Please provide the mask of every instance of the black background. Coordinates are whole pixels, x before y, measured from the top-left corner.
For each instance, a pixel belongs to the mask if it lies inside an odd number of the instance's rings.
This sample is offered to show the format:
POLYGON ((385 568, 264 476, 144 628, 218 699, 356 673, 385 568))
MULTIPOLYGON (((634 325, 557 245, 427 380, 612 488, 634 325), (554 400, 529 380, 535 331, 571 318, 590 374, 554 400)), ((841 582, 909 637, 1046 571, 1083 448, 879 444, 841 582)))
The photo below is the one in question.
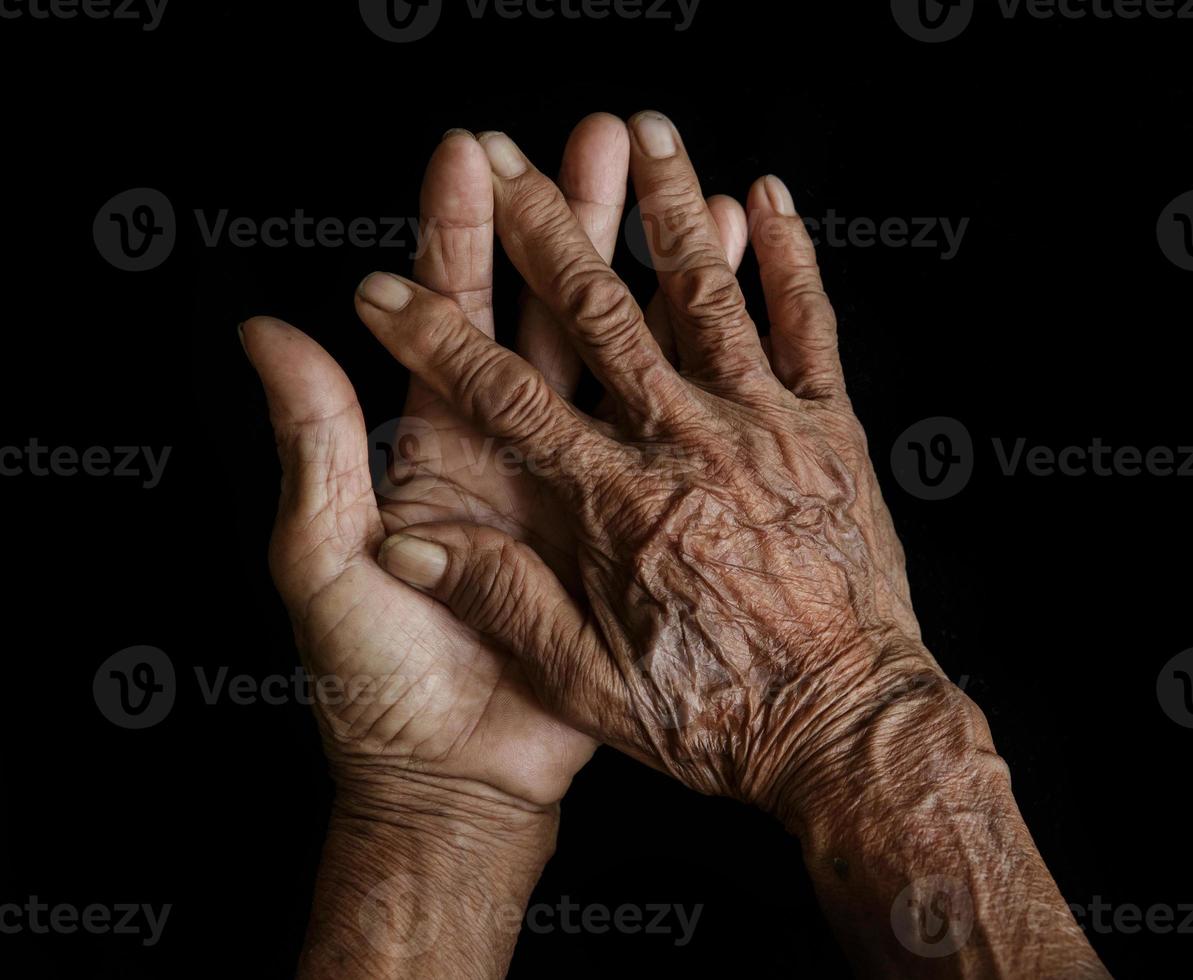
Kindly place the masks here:
MULTIPOLYGON (((411 45, 382 42, 364 27, 354 3, 171 2, 157 32, 115 21, 0 20, 6 169, 0 446, 173 446, 160 486, 122 478, 2 476, 5 595, 0 901, 172 903, 161 943, 146 950, 137 937, 0 935, 11 976, 51 977, 289 976, 299 951, 331 792, 309 708, 203 703, 192 668, 263 676, 291 672, 297 656, 264 560, 279 476, 261 393, 236 339, 236 323, 255 312, 281 316, 311 333, 347 367, 372 425, 400 414, 406 377, 353 316, 352 288, 375 267, 409 273, 408 249, 205 247, 191 212, 227 208, 235 215, 414 216, 424 162, 445 128, 505 129, 550 173, 571 127, 587 112, 660 108, 679 124, 707 192, 743 195, 754 177, 772 171, 786 178, 804 215, 968 217, 959 255, 947 262, 933 249, 824 247, 820 262, 838 310, 847 380, 908 557, 915 602, 929 647, 986 711, 1030 828, 1070 903, 1193 903, 1186 795, 1193 732, 1165 717, 1154 694, 1160 666, 1193 643, 1189 620, 1190 484, 1180 477, 1004 477, 990 442, 1189 446, 1189 273, 1157 248, 1156 219, 1171 199, 1192 189, 1189 53, 1193 22, 1004 19, 982 2, 970 30, 948 44, 921 44, 898 30, 887 4, 702 2, 686 33, 665 22, 474 18, 452 1, 432 36, 411 45), (140 643, 166 650, 181 680, 170 718, 148 731, 122 731, 99 714, 90 691, 95 670, 113 652, 140 643), (91 236, 94 215, 114 193, 154 186, 173 201, 181 231, 172 257, 150 273, 122 273, 100 258, 91 236), (936 414, 963 420, 977 448, 974 478, 958 496, 934 503, 909 496, 892 478, 889 447, 907 425, 936 414)), ((676 948, 673 936, 524 934, 510 975, 847 976, 800 865, 798 847, 770 820, 727 801, 704 799, 603 749, 566 796, 559 845, 534 901, 704 905, 691 944, 676 948)), ((1090 934, 1117 976, 1160 976, 1191 954, 1193 935, 1090 934)), ((648 276, 623 249, 616 265, 643 290, 648 276)), ((512 310, 517 285, 504 275, 498 310, 512 310)))

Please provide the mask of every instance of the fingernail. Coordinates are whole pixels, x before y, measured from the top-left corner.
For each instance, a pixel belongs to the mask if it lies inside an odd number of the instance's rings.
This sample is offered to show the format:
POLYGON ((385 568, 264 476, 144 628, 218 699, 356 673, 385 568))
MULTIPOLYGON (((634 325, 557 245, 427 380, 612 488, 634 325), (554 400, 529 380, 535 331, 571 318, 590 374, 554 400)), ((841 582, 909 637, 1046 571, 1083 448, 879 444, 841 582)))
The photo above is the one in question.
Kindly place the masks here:
POLYGON ((238 323, 237 328, 238 335, 242 348, 247 353, 247 349, 244 331, 244 321, 238 323))
POLYGON ((765 186, 772 208, 779 214, 785 216, 794 216, 796 212, 792 196, 784 183, 777 177, 769 174, 765 179, 765 186))
POLYGON ((529 163, 513 141, 503 133, 491 133, 483 135, 481 142, 490 160, 492 170, 500 177, 510 178, 523 174, 529 163))
POLYGON ((677 145, 674 127, 666 117, 654 112, 648 112, 637 115, 632 124, 643 151, 652 158, 666 158, 676 153, 677 145))
POLYGON ((438 584, 447 567, 447 550, 442 546, 433 542, 403 534, 399 534, 388 538, 383 544, 377 561, 392 575, 413 586, 420 588, 431 588, 438 584))
POLYGON ((369 275, 360 285, 359 292, 365 301, 382 310, 390 312, 397 312, 404 308, 414 296, 409 286, 393 275, 381 272, 376 272, 369 275))
POLYGON ((441 136, 441 142, 446 140, 455 136, 465 136, 469 138, 474 138, 472 132, 466 129, 460 128, 450 128, 441 136))

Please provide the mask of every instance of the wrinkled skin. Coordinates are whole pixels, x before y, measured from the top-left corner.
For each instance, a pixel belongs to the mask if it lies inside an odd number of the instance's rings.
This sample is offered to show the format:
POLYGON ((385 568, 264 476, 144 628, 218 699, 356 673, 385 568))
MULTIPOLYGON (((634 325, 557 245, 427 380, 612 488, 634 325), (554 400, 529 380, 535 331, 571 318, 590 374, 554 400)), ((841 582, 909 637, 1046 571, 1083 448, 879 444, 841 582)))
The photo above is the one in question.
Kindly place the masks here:
MULTIPOLYGON (((331 682, 315 707, 342 798, 393 796, 388 784, 396 776, 426 777, 490 804, 538 807, 556 803, 596 744, 543 708, 516 659, 436 601, 392 578, 375 563, 377 548, 386 535, 425 520, 463 520, 487 523, 534 547, 563 575, 575 577, 573 533, 556 497, 527 471, 494 465, 499 444, 460 415, 450 402, 414 379, 391 445, 398 449, 392 465, 374 488, 364 421, 351 383, 327 353, 293 326, 261 317, 243 325, 244 346, 265 384, 284 472, 282 499, 270 553, 273 575, 291 613, 297 643, 310 673, 331 682)), ((493 194, 488 160, 470 133, 449 132, 429 163, 421 195, 425 242, 415 264, 415 278, 454 303, 477 331, 492 336, 493 194)), ((623 121, 600 113, 580 123, 565 150, 561 177, 575 221, 599 252, 612 253, 625 195, 628 141, 623 121)), ((531 297, 523 306, 518 347, 565 397, 576 386, 581 366, 548 311, 531 297)), ((723 198, 710 202, 737 262, 745 248, 745 220, 740 205, 723 198)), ((656 314, 654 328, 664 335, 670 326, 656 314)))
POLYGON ((667 120, 631 127, 631 170, 647 227, 674 342, 673 359, 620 280, 587 240, 557 189, 500 133, 481 137, 493 165, 497 231, 510 258, 609 393, 610 421, 590 419, 562 400, 538 371, 473 328, 449 300, 383 273, 362 283, 357 311, 392 353, 475 425, 513 445, 572 520, 580 594, 573 597, 535 550, 491 527, 440 521, 409 527, 381 548, 380 563, 519 656, 542 702, 581 729, 675 775, 688 786, 774 808, 778 799, 824 777, 824 762, 882 706, 941 679, 939 669, 920 642, 899 546, 869 461, 865 438, 844 391, 833 314, 821 287, 812 246, 783 186, 772 177, 754 184, 746 207, 772 324, 768 348, 761 343, 685 152, 667 120))
POLYGON ((746 215, 725 199, 705 201, 670 123, 649 112, 631 120, 630 165, 662 288, 644 316, 607 264, 620 212, 619 121, 603 116, 565 154, 562 195, 501 134, 451 136, 435 154, 424 191, 424 216, 441 220, 412 282, 377 273, 360 285, 359 315, 416 377, 404 424, 423 434, 379 502, 370 481, 365 426, 348 378, 317 344, 277 320, 246 323, 244 345, 265 384, 284 468, 283 497, 270 558, 308 666, 321 677, 379 679, 383 701, 318 706, 337 787, 301 976, 502 976, 517 931, 482 908, 524 908, 553 845, 558 798, 600 738, 706 792, 734 795, 777 815, 800 839, 805 864, 829 919, 862 974, 877 976, 1106 976, 1046 869, 1019 814, 981 712, 945 680, 920 642, 898 545, 844 389, 833 321, 808 239, 784 186, 768 177, 751 188, 746 215), (520 358, 491 340, 489 210, 506 249, 532 291, 519 332, 520 358), (767 299, 771 336, 760 342, 734 278, 748 226, 767 299), (955 956, 923 956, 924 929, 954 897, 974 911, 955 956), (582 357, 607 390, 594 419, 569 404, 582 357), (404 927, 428 910, 458 926, 415 954, 404 927), (525 462, 520 473, 475 464, 493 436, 525 462))
POLYGON ((594 485, 580 491, 598 503, 580 511, 580 557, 586 592, 613 670, 587 680, 631 709, 619 738, 696 789, 759 800, 776 790, 810 729, 856 721, 847 694, 877 683, 893 690, 930 664, 914 655, 918 645, 897 547, 877 543, 887 535, 858 518, 889 520, 872 512, 873 475, 848 468, 845 458, 865 458, 858 426, 832 408, 803 406, 784 391, 771 403, 727 413, 714 397, 697 396, 692 416, 657 440, 646 459, 612 465, 618 475, 598 492, 594 485))

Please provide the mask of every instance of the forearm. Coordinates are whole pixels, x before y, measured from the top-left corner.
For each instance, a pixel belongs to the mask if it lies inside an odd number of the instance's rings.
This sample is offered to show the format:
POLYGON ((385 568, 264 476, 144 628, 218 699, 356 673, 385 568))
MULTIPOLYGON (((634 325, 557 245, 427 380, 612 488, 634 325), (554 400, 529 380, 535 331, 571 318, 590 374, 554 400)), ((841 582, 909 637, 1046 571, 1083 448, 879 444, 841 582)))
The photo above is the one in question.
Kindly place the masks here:
POLYGON ((505 976, 527 901, 554 846, 558 810, 517 807, 474 784, 465 789, 436 780, 405 778, 381 791, 374 785, 340 786, 320 866, 312 914, 299 972, 299 980, 370 980, 450 976, 470 980, 505 976))
POLYGON ((782 817, 801 837, 805 860, 826 913, 860 975, 888 977, 1104 977, 1108 975, 1077 925, 1038 852, 1013 799, 1007 767, 996 754, 982 713, 944 678, 921 689, 904 692, 871 710, 867 721, 840 742, 833 778, 819 783, 816 797, 793 793, 782 817))

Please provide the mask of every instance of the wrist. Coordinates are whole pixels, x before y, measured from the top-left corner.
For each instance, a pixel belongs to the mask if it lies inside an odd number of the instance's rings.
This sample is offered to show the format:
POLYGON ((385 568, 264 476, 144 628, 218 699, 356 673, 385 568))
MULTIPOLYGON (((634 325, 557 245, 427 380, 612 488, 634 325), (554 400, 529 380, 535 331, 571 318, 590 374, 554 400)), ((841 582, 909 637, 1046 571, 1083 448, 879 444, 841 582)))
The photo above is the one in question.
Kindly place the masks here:
POLYGON ((787 784, 773 811, 800 839, 805 863, 830 922, 847 943, 858 975, 958 977, 983 976, 1106 976, 1043 863, 1011 793, 1009 769, 996 752, 982 711, 943 676, 927 674, 896 688, 856 718, 848 733, 837 739, 813 778, 787 784))
POLYGON ((551 854, 559 816, 559 804, 541 805, 518 798, 480 781, 367 762, 355 761, 350 765, 332 764, 336 793, 332 819, 346 825, 359 826, 385 836, 409 836, 440 849, 497 853, 522 851, 528 855, 551 854))
POLYGON ((862 837, 875 840, 879 846, 912 823, 922 829, 932 826, 927 817, 935 812, 1017 811, 1010 788, 1010 771, 996 751, 985 718, 979 707, 941 674, 924 674, 895 685, 856 716, 848 731, 825 752, 810 779, 788 784, 775 814, 812 844, 819 839, 862 837))
POLYGON ((848 647, 822 659, 823 670, 802 680, 798 696, 786 698, 780 728, 796 734, 787 752, 775 752, 763 790, 753 802, 799 836, 857 804, 858 792, 884 784, 888 774, 894 777, 918 768, 947 766, 951 756, 982 744, 992 752, 988 730, 978 710, 947 678, 922 644, 895 632, 857 638, 848 647))
POLYGON ((337 794, 329 825, 300 976, 307 980, 326 977, 455 976, 463 978, 504 976, 531 892, 553 850, 558 820, 558 806, 535 806, 513 799, 485 784, 355 763, 350 767, 334 766, 337 794))

